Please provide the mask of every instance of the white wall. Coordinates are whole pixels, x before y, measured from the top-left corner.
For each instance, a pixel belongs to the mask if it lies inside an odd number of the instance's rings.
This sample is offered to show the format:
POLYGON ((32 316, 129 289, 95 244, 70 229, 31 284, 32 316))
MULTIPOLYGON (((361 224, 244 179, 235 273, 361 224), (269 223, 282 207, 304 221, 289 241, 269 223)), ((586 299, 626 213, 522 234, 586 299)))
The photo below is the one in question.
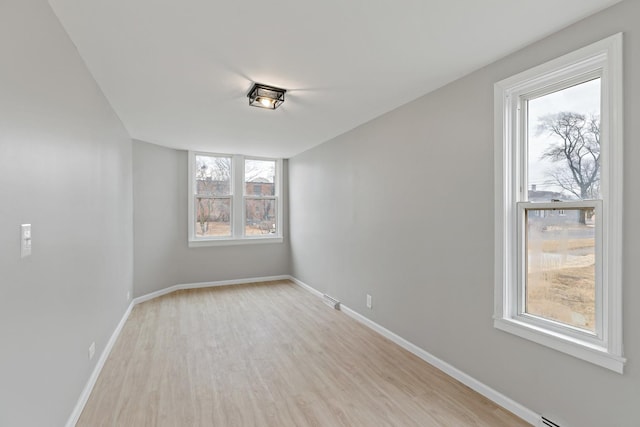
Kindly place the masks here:
MULTIPOLYGON (((287 218, 287 190, 284 194, 284 243, 189 248, 187 240, 188 177, 187 170, 187 152, 138 141, 133 142, 133 155, 134 227, 135 231, 134 256, 135 261, 134 286, 135 296, 143 295, 178 284, 219 281, 289 274, 289 252, 287 218)), ((287 180, 285 166, 284 186, 286 190, 287 180)))
POLYGON ((104 97, 45 0, 1 0, 0 5, 0 426, 61 426, 66 422, 102 350, 128 305, 125 294, 132 289, 132 196, 131 143, 125 130, 104 97), (33 225, 33 256, 20 260, 19 232, 21 222, 33 225), (88 346, 96 341, 96 356, 91 363, 88 359, 88 346))
POLYGON ((625 1, 510 56, 290 160, 290 226, 293 276, 329 294, 371 319, 538 413, 545 414, 565 427, 640 426, 640 372, 637 361, 640 357, 640 288, 636 285, 640 272, 640 226, 638 222, 640 164, 640 103, 640 1, 625 1), (493 301, 493 201, 493 83, 504 78, 620 31, 625 31, 625 188, 624 297, 625 353, 629 360, 623 376, 492 328, 493 301), (364 307, 366 293, 373 295, 373 311, 364 307))

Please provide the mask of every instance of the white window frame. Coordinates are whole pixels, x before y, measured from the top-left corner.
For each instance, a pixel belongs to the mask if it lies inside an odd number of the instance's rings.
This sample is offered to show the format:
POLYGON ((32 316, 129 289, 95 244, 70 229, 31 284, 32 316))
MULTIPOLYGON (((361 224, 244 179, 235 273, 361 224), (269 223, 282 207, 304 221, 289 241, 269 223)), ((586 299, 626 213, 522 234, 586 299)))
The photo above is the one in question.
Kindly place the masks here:
POLYGON ((252 238, 265 239, 269 238, 271 236, 278 236, 281 232, 280 228, 281 224, 280 219, 282 215, 281 212, 281 207, 278 186, 281 167, 276 159, 250 156, 242 156, 242 194, 243 198, 242 205, 243 212, 242 231, 243 235, 246 231, 246 210, 247 200, 275 200, 276 206, 276 233, 274 234, 259 235, 251 236, 252 238), (246 190, 245 173, 246 160, 254 160, 275 161, 276 165, 275 178, 275 195, 260 196, 248 195, 246 190))
POLYGON ((266 158, 204 152, 188 151, 188 247, 219 246, 270 243, 283 243, 283 230, 282 172, 283 164, 282 159, 266 158), (197 155, 221 157, 231 157, 231 236, 216 236, 200 237, 196 236, 195 205, 196 178, 195 171, 195 159, 197 155), (244 181, 245 175, 245 159, 251 159, 275 161, 276 165, 275 188, 275 194, 276 204, 277 213, 276 224, 277 229, 275 234, 257 235, 245 235, 245 185, 244 181))
POLYGON ((496 83, 494 87, 495 128, 495 291, 494 327, 622 374, 626 360, 623 356, 622 337, 622 253, 623 151, 622 32, 496 83), (601 200, 541 203, 527 201, 526 170, 526 121, 524 105, 527 99, 560 90, 595 77, 601 77, 601 200), (596 239, 596 332, 592 333, 557 322, 525 314, 523 307, 523 268, 525 256, 523 242, 525 209, 548 208, 566 209, 592 206, 597 210, 596 239))

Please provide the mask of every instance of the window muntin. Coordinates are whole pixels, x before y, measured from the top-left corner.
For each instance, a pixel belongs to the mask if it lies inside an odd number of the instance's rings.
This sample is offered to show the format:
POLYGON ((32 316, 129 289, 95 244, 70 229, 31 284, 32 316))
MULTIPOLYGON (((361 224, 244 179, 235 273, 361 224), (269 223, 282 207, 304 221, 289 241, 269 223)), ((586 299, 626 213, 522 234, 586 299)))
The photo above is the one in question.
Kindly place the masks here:
POLYGON ((282 241, 281 228, 281 184, 280 175, 282 161, 277 159, 268 159, 246 158, 240 155, 224 155, 189 152, 189 193, 191 198, 189 206, 189 246, 204 246, 218 244, 232 244, 256 242, 282 241))
MULTIPOLYGON (((496 282, 494 324, 497 328, 621 373, 625 362, 622 356, 622 288, 621 284, 622 194, 622 34, 618 34, 495 84, 496 168, 495 264, 496 282), (542 135, 539 126, 542 117, 573 110, 572 102, 583 107, 575 112, 585 117, 571 116, 585 134, 578 139, 593 149, 579 152, 585 155, 584 174, 594 180, 580 182, 580 174, 575 174, 564 148, 556 152, 555 157, 540 155, 563 142, 562 133, 546 132, 545 142, 536 141, 542 135), (561 271, 544 271, 540 263, 533 265, 536 258, 550 260, 563 258, 581 262, 581 270, 563 274, 564 283, 557 283, 561 271), (536 223, 548 211, 557 212, 556 224, 551 224, 544 237, 536 236, 536 223), (562 286, 576 293, 579 284, 584 285, 581 306, 562 293, 562 286), (544 285, 557 288, 542 298, 534 291, 544 285), (572 241, 570 233, 588 233, 582 241, 572 241), (556 304, 557 313, 544 308, 544 303, 556 304), (588 136, 584 124, 598 128, 588 136), (554 169, 555 175, 540 176, 546 169, 554 169), (587 103, 579 92, 588 93, 591 100, 587 103), (574 181, 555 179, 567 176, 567 170, 574 181), (548 102, 562 100, 551 110, 548 102), (559 241, 545 244, 545 239, 559 241), (539 284, 540 274, 546 282, 539 284), (566 235, 560 240, 554 234, 566 235)), ((555 270, 571 269, 571 265, 565 263, 555 270)), ((578 144, 568 150, 577 150, 578 144)))

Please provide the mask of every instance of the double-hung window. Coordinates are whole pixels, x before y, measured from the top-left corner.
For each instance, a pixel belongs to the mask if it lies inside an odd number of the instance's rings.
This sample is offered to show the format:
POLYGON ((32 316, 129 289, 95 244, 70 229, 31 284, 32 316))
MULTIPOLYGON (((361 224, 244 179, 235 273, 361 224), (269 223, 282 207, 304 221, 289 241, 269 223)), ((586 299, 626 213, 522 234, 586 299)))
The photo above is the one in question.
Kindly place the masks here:
POLYGON ((251 158, 239 155, 232 155, 189 152, 189 247, 233 244, 282 242, 282 181, 281 177, 282 159, 251 158))
POLYGON ((623 370, 621 296, 622 173, 622 35, 618 34, 497 83, 495 87, 496 167, 496 298, 494 324, 498 328, 619 372, 623 370))
POLYGON ((248 236, 274 235, 278 234, 277 214, 278 210, 278 199, 276 195, 276 160, 255 159, 245 158, 244 163, 244 196, 245 222, 244 233, 248 236))

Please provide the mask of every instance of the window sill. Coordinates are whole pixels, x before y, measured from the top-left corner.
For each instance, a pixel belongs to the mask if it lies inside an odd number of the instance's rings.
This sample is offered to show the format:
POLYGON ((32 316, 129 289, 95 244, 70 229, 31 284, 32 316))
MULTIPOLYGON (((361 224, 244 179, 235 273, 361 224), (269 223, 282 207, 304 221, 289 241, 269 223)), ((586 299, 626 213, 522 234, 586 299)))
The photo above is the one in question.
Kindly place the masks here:
POLYGON ((575 357, 622 374, 626 359, 610 352, 606 348, 584 341, 519 321, 514 319, 504 318, 494 318, 494 327, 501 330, 518 336, 575 357))
POLYGON ((235 238, 206 239, 189 240, 188 245, 189 248, 201 247, 220 246, 245 245, 260 244, 272 244, 281 243, 285 240, 280 236, 278 237, 248 237, 239 239, 235 238))

